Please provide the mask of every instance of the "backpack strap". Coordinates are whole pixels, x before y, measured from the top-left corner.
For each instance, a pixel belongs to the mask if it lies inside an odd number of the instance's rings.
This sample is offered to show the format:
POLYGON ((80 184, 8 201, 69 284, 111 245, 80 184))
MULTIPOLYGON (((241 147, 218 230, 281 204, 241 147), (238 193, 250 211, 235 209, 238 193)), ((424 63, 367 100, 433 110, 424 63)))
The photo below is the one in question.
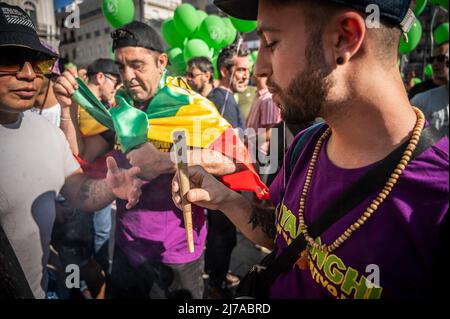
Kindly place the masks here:
POLYGON ((289 166, 287 167, 286 176, 288 178, 293 170, 297 162, 297 161, 306 145, 309 143, 313 135, 318 131, 325 126, 325 123, 318 123, 306 129, 304 133, 302 135, 297 141, 293 149, 289 159, 289 166))
POLYGON ((34 299, 34 297, 19 261, 0 223, 0 299, 34 299))

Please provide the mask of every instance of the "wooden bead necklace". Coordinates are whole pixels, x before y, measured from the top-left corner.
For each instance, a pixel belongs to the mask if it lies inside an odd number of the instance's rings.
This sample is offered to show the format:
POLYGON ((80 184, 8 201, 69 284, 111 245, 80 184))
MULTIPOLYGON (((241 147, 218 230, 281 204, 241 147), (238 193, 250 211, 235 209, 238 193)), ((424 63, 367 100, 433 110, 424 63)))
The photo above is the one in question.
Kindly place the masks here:
POLYGON ((414 107, 417 119, 412 135, 400 161, 388 180, 382 190, 365 211, 358 220, 351 225, 330 245, 322 244, 317 243, 308 233, 308 227, 305 223, 304 217, 304 213, 307 195, 312 178, 316 162, 318 158, 323 142, 327 139, 331 132, 331 128, 328 128, 319 139, 315 147, 311 161, 309 165, 305 182, 300 198, 299 211, 298 209, 299 226, 304 237, 308 245, 304 251, 300 255, 300 257, 296 264, 301 269, 307 269, 309 266, 309 257, 308 246, 330 253, 339 247, 372 216, 382 202, 387 198, 411 159, 411 157, 419 141, 425 122, 425 118, 423 113, 418 108, 414 107))

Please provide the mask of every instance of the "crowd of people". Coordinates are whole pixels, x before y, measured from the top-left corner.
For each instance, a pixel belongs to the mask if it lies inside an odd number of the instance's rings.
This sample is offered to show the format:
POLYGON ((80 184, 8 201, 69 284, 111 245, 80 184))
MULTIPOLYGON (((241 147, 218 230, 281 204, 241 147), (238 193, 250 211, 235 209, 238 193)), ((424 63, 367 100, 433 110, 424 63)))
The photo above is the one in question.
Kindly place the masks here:
MULTIPOLYGON (((297 261, 271 281, 269 298, 398 298, 425 298, 442 296, 448 287, 444 258, 450 247, 448 214, 449 172, 449 42, 436 46, 429 60, 433 67, 433 78, 411 88, 405 86, 397 64, 398 44, 403 33, 408 32, 411 0, 377 1, 383 21, 379 29, 366 28, 364 8, 352 1, 323 0, 312 2, 260 0, 256 1, 215 0, 216 6, 236 18, 258 20, 259 50, 253 72, 250 65, 250 53, 240 41, 219 51, 216 67, 207 56, 189 59, 184 77, 168 75, 166 48, 157 31, 146 23, 134 21, 111 32, 115 60, 100 58, 83 67, 59 64, 57 50, 41 42, 30 18, 23 9, 0 2, 0 151, 3 168, 0 173, 0 298, 86 298, 219 299, 235 297, 233 287, 243 279, 230 271, 232 253, 237 244, 237 231, 266 252, 278 258, 297 240, 303 240, 306 247, 295 253, 297 261), (194 125, 189 116, 234 130, 250 163, 235 160, 217 148, 191 146, 187 149, 191 189, 185 196, 192 205, 194 253, 188 253, 177 166, 171 155, 173 144, 152 131, 153 120, 163 112, 168 121, 184 116, 184 126, 194 125), (107 126, 76 97, 81 87, 108 110, 125 112, 126 105, 148 114, 149 132, 147 141, 125 151, 119 131, 107 126), (270 187, 269 195, 227 183, 227 176, 259 171, 256 184, 270 187), (257 88, 249 113, 244 115, 237 96, 251 85, 257 88), (67 287, 66 270, 71 264, 80 267, 81 286, 67 287), (370 264, 379 270, 374 285, 368 284, 370 264), (275 158, 275 170, 263 171, 267 157, 275 158)), ((121 122, 121 131, 132 132, 132 122, 121 122)))

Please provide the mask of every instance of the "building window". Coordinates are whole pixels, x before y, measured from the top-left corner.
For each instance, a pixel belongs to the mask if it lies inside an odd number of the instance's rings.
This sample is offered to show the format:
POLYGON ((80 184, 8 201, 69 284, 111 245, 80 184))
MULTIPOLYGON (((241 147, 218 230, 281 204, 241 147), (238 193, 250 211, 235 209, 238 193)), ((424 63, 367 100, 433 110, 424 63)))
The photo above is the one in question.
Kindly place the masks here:
POLYGON ((24 11, 29 15, 33 22, 36 27, 37 27, 37 13, 35 4, 31 2, 28 1, 24 3, 24 11))
POLYGON ((86 35, 86 39, 90 39, 91 37, 91 33, 87 33, 86 35))
POLYGON ((73 59, 74 61, 77 57, 77 50, 75 49, 74 48, 72 52, 73 54, 73 59))
POLYGON ((110 34, 111 33, 111 29, 112 28, 108 27, 104 29, 104 33, 106 34, 110 34))
POLYGON ((77 38, 78 41, 82 41, 82 35, 79 35, 77 38))
POLYGON ((99 37, 100 35, 100 30, 96 30, 98 31, 95 31, 95 37, 99 37))

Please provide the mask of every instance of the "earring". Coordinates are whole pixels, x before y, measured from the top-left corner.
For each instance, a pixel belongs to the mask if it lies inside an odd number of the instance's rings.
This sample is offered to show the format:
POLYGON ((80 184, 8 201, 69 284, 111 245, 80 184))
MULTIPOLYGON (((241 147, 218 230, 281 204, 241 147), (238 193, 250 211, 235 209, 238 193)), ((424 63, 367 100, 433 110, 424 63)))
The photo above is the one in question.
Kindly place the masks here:
POLYGON ((336 63, 339 65, 343 65, 344 63, 344 59, 341 57, 339 57, 336 59, 336 63))

